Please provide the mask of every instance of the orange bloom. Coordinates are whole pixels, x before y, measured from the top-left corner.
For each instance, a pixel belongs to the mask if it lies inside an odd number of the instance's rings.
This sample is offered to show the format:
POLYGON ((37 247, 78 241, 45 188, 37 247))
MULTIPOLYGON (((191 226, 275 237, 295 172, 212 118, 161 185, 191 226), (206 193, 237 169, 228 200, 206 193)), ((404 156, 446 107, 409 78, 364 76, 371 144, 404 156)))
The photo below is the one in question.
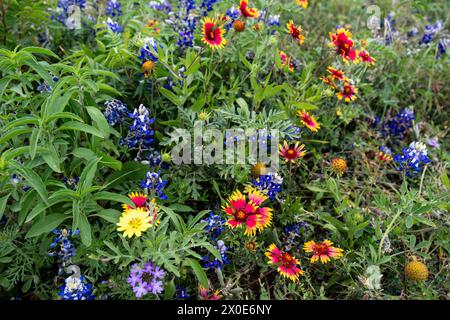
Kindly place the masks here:
POLYGON ((302 31, 303 31, 300 25, 298 26, 297 27, 291 19, 287 25, 287 28, 289 34, 290 34, 292 38, 296 39, 298 41, 299 45, 303 44, 304 40, 304 36, 302 35, 302 31))
POLYGON ((304 244, 303 251, 310 253, 314 253, 310 259, 310 263, 314 263, 320 260, 320 262, 325 264, 330 261, 330 258, 337 259, 343 256, 343 249, 337 248, 332 246, 334 243, 328 240, 324 240, 326 241, 320 242, 309 241, 304 244))
POLYGON ((268 263, 273 264, 277 266, 277 271, 283 276, 292 280, 293 281, 297 281, 299 276, 304 274, 304 271, 299 268, 299 263, 297 259, 288 253, 281 250, 277 248, 275 244, 271 244, 268 248, 265 254, 269 259, 268 263))
POLYGON ((252 236, 256 234, 256 231, 260 231, 267 227, 271 224, 272 216, 272 209, 265 207, 260 207, 261 205, 268 197, 255 190, 249 192, 247 197, 238 190, 237 189, 227 200, 227 205, 223 209, 229 217, 227 224, 231 229, 244 226, 245 230, 244 234, 252 236))
POLYGON ((199 286, 199 296, 201 300, 218 300, 222 298, 218 290, 214 291, 211 295, 209 294, 208 289, 205 288, 200 285, 199 286))
POLYGON ((320 128, 320 125, 316 119, 306 111, 299 110, 297 114, 299 116, 300 120, 309 130, 313 132, 317 132, 320 128))
POLYGON ((357 99, 356 94, 358 93, 358 89, 352 85, 350 83, 346 82, 343 87, 342 91, 341 91, 337 93, 336 94, 339 100, 343 100, 348 103, 357 99))
POLYGON ((345 159, 337 157, 335 157, 334 159, 333 157, 331 164, 331 168, 337 175, 342 176, 343 174, 347 169, 347 163, 345 159))
POLYGON ((366 63, 370 65, 374 65, 376 60, 370 56, 370 55, 366 50, 362 49, 359 53, 358 51, 358 57, 361 62, 366 63))
POLYGON ((284 141, 283 145, 279 144, 279 155, 283 157, 287 163, 293 163, 298 159, 304 157, 306 151, 302 150, 305 148, 304 144, 300 145, 300 144, 301 143, 297 142, 292 146, 288 145, 287 141, 284 141))
POLYGON ((297 4, 301 6, 305 9, 308 7, 308 0, 296 0, 297 4))
POLYGON ((202 33, 202 41, 214 50, 214 49, 223 48, 227 42, 225 38, 224 39, 225 29, 220 25, 216 27, 217 20, 207 17, 203 20, 202 33))
POLYGON ((241 0, 240 5, 240 7, 241 15, 245 17, 255 18, 259 17, 260 14, 256 8, 249 8, 248 5, 248 0, 241 0))

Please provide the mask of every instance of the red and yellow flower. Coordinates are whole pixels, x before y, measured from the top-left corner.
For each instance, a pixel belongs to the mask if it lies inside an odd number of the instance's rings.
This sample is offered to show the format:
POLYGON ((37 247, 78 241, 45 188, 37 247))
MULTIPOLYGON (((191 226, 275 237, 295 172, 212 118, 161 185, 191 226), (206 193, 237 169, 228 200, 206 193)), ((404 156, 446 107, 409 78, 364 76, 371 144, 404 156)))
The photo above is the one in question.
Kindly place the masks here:
POLYGON ((277 266, 277 271, 284 277, 288 278, 293 281, 297 281, 300 275, 304 275, 304 271, 299 268, 299 263, 297 259, 288 253, 281 250, 274 244, 271 244, 268 248, 265 254, 269 259, 268 263, 272 264, 277 266))
POLYGON ((309 130, 313 132, 317 132, 320 128, 320 124, 318 122, 315 118, 315 117, 311 115, 307 112, 302 110, 298 110, 297 114, 299 117, 301 123, 306 126, 309 130))
POLYGON ((287 25, 287 30, 290 36, 294 39, 298 41, 299 45, 303 44, 304 40, 304 35, 302 35, 302 31, 303 31, 301 26, 296 26, 293 21, 291 19, 287 25))
POLYGON ((272 208, 260 207, 261 205, 268 197, 255 190, 250 191, 247 196, 243 194, 237 189, 227 200, 227 204, 223 209, 229 217, 227 224, 231 229, 239 227, 245 227, 244 234, 248 236, 254 236, 258 230, 260 231, 267 227, 271 224, 272 216, 272 208))
MULTIPOLYGON (((134 204, 136 208, 146 208, 146 204, 148 197, 148 196, 142 193, 134 192, 132 192, 132 193, 128 195, 134 204)), ((129 209, 133 209, 134 208, 129 205, 125 204, 121 204, 124 209, 125 210, 129 209)))
POLYGON ((201 300, 218 300, 222 298, 219 291, 217 290, 212 292, 214 293, 210 294, 209 295, 208 289, 205 288, 200 285, 199 288, 199 296, 201 300))
POLYGON ((249 8, 248 5, 248 0, 241 0, 240 5, 240 9, 239 7, 242 16, 245 17, 256 18, 260 15, 257 9, 255 8, 249 8))
POLYGON ((290 72, 293 72, 294 70, 294 65, 291 61, 291 59, 284 51, 280 51, 279 54, 281 61, 281 65, 284 67, 288 67, 290 72))
POLYGON ((356 63, 357 61, 357 51, 353 48, 354 44, 353 40, 351 38, 351 32, 343 28, 339 28, 335 33, 329 33, 331 41, 328 45, 336 48, 336 53, 342 56, 345 63, 348 63, 348 59, 356 63))
POLYGON ((308 0, 296 0, 296 1, 298 5, 303 7, 305 10, 308 6, 308 0))
POLYGON ((327 69, 328 74, 329 72, 329 77, 333 80, 346 81, 348 80, 346 76, 345 75, 344 71, 329 66, 327 69))
POLYGON ((145 26, 151 29, 156 33, 160 33, 160 28, 158 26, 159 22, 157 20, 149 19, 148 22, 149 23, 145 26))
POLYGON ((310 259, 310 263, 314 263, 320 260, 320 262, 325 264, 331 260, 331 258, 336 259, 342 257, 343 253, 343 249, 332 246, 334 243, 328 240, 324 240, 326 241, 320 242, 309 241, 304 244, 303 250, 308 253, 314 253, 310 259))
POLYGON ((357 94, 358 93, 358 89, 354 86, 347 82, 346 82, 343 87, 341 91, 337 93, 336 94, 339 100, 343 100, 348 103, 357 99, 356 93, 357 94))
POLYGON ((218 24, 217 20, 212 18, 207 17, 203 19, 202 34, 202 41, 206 44, 212 49, 220 49, 225 46, 227 42, 225 38, 224 39, 225 30, 222 25, 218 24))
POLYGON ((362 49, 362 50, 358 52, 358 57, 361 62, 366 63, 370 65, 374 65, 376 60, 370 56, 370 55, 366 50, 362 49))
POLYGON ((303 156, 307 153, 304 149, 305 145, 298 142, 297 142, 293 145, 289 145, 285 140, 283 144, 284 145, 279 144, 279 155, 284 158, 287 163, 293 163, 300 158, 305 157, 303 156))

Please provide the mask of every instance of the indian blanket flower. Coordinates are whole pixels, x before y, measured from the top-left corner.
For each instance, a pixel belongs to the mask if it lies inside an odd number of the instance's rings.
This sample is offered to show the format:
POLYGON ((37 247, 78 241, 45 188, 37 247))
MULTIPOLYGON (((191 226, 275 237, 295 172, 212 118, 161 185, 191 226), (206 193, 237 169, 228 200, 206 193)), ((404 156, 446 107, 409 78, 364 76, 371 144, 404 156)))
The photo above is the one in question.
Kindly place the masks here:
POLYGON ((201 300, 218 300, 222 298, 222 296, 218 290, 214 291, 210 294, 208 289, 205 288, 200 285, 199 288, 199 296, 201 300))
POLYGON ((288 278, 293 281, 298 281, 300 275, 304 275, 304 271, 299 268, 299 263, 297 259, 288 253, 281 250, 274 244, 271 244, 268 248, 265 254, 269 259, 268 263, 277 266, 277 271, 284 277, 288 278))
POLYGON ((310 115, 307 111, 299 110, 297 114, 299 118, 301 123, 306 126, 309 130, 313 132, 317 132, 320 128, 320 125, 313 115, 310 115))
POLYGON ((155 172, 147 172, 146 176, 146 180, 142 181, 140 181, 140 184, 143 189, 149 189, 149 192, 152 197, 152 198, 157 197, 162 200, 164 200, 168 199, 168 197, 164 192, 163 188, 164 189, 167 184, 168 181, 162 179, 159 173, 155 172))
POLYGON ((123 231, 125 237, 133 238, 133 236, 140 237, 142 233, 149 229, 152 225, 152 217, 150 217, 149 212, 146 208, 139 207, 137 208, 127 209, 122 215, 119 220, 117 224, 118 228, 117 231, 121 232, 123 231))
POLYGON ((227 200, 227 204, 222 208, 229 217, 227 223, 228 226, 232 229, 244 227, 245 229, 244 234, 247 236, 254 236, 258 230, 261 231, 271 224, 272 216, 272 209, 265 207, 260 207, 261 205, 268 197, 259 192, 254 190, 247 195, 242 194, 238 189, 227 200))
POLYGON ((106 108, 104 112, 103 113, 108 123, 112 126, 116 125, 117 124, 122 124, 128 114, 128 108, 122 101, 115 99, 111 100, 107 100, 104 104, 106 108))
POLYGON ((327 69, 328 74, 329 72, 329 77, 333 80, 345 81, 347 80, 347 76, 346 78, 344 71, 334 68, 330 66, 327 69))
POLYGON ((357 94, 359 89, 349 83, 347 82, 346 82, 341 90, 342 91, 337 92, 336 94, 339 100, 343 100, 348 103, 357 99, 356 93, 357 94))
POLYGON ((316 242, 311 240, 304 244, 303 250, 308 253, 313 253, 310 259, 310 263, 314 263, 320 260, 321 263, 328 263, 331 259, 337 259, 343 256, 343 249, 338 248, 333 246, 333 242, 326 240, 322 242, 316 242))
POLYGON ((423 165, 429 163, 430 160, 427 154, 427 148, 425 144, 420 142, 412 142, 409 147, 402 150, 403 154, 398 154, 394 156, 394 160, 398 165, 397 170, 406 172, 407 176, 410 176, 416 174, 422 170, 423 165))
MULTIPOLYGON (((135 206, 135 208, 146 208, 146 204, 148 197, 146 194, 135 192, 133 192, 128 195, 130 199, 131 199, 135 206)), ((132 209, 134 208, 126 204, 123 204, 122 206, 125 210, 132 209)))
POLYGON ((336 157, 332 159, 331 163, 331 167, 332 171, 336 173, 337 175, 342 176, 343 174, 347 169, 347 163, 345 159, 338 157, 336 157))
POLYGON ((165 273, 163 269, 149 261, 149 262, 142 264, 144 265, 134 264, 131 268, 130 275, 127 280, 128 283, 132 288, 136 298, 141 298, 146 295, 150 293, 154 295, 157 295, 163 292, 163 281, 165 273))
POLYGON ((289 145, 287 141, 285 140, 282 146, 280 143, 279 148, 279 155, 288 163, 294 163, 299 159, 303 157, 306 153, 304 149, 305 145, 298 142, 292 145, 289 145))
POLYGON ((330 47, 335 47, 337 55, 341 55, 345 63, 348 63, 349 60, 357 63, 357 51, 353 48, 354 44, 353 40, 351 38, 351 32, 343 28, 339 28, 335 33, 329 33, 331 41, 329 44, 330 47))
POLYGON ((377 153, 377 159, 383 162, 389 162, 393 160, 392 154, 392 150, 388 147, 384 146, 381 146, 380 145, 379 150, 377 153))
POLYGON ((295 68, 293 62, 292 64, 291 59, 285 52, 281 51, 280 50, 279 54, 281 61, 281 65, 288 68, 290 72, 293 72, 295 68))
POLYGON ((239 9, 241 13, 242 16, 245 17, 255 18, 259 17, 260 14, 256 8, 252 8, 248 7, 248 0, 241 0, 239 9))
POLYGON ((225 38, 224 39, 225 30, 222 26, 218 24, 217 20, 207 17, 205 17, 203 21, 202 32, 202 41, 209 46, 213 50, 217 49, 221 49, 225 46, 227 42, 225 38))
POLYGON ((370 55, 366 50, 362 49, 362 50, 358 52, 358 58, 361 62, 366 63, 370 65, 375 65, 375 61, 377 61, 372 57, 370 55))
POLYGON ((296 2, 297 4, 305 9, 308 7, 308 0, 296 0, 296 2))
POLYGON ((302 34, 302 30, 303 31, 301 26, 296 26, 293 21, 291 19, 287 25, 287 30, 290 36, 297 41, 299 45, 303 44, 304 40, 304 35, 302 34))

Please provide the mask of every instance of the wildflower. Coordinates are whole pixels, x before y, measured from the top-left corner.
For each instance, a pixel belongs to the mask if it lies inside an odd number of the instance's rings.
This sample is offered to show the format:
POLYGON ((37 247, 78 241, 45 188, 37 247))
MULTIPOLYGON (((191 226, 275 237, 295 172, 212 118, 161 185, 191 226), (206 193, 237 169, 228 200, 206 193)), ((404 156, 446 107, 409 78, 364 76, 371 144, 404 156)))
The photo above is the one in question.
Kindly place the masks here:
POLYGON ((173 15, 174 19, 170 21, 175 31, 179 36, 177 41, 177 45, 183 49, 194 46, 194 35, 197 25, 197 17, 194 11, 196 8, 196 0, 180 0, 177 5, 178 11, 173 15))
POLYGON ((245 22, 244 22, 240 20, 236 20, 235 22, 234 20, 233 27, 236 32, 243 32, 245 29, 245 22))
POLYGON ((330 78, 333 80, 345 81, 348 80, 346 76, 345 75, 344 71, 334 68, 330 66, 327 68, 327 72, 330 74, 330 78))
POLYGON ((323 242, 319 242, 309 241, 304 244, 303 250, 309 253, 313 253, 313 255, 310 259, 311 263, 314 263, 320 260, 320 262, 325 264, 330 261, 330 258, 336 259, 340 258, 343 254, 343 249, 337 248, 332 246, 334 243, 328 240, 324 240, 323 242))
POLYGON ((203 260, 205 264, 204 265, 205 268, 213 270, 217 268, 222 270, 223 266, 223 265, 227 265, 231 263, 230 262, 226 254, 227 250, 228 252, 228 246, 227 248, 222 240, 218 240, 216 246, 216 248, 219 252, 221 256, 221 260, 218 259, 214 257, 211 261, 211 255, 209 254, 205 256, 202 257, 202 261, 203 260))
POLYGON ((211 294, 209 294, 208 289, 205 288, 200 285, 199 288, 199 296, 201 300, 218 300, 222 298, 219 291, 217 290, 215 291, 211 294))
POLYGON ((201 220, 206 223, 205 230, 209 231, 208 232, 208 236, 214 241, 216 241, 218 237, 222 234, 225 229, 225 225, 227 221, 220 216, 211 211, 208 218, 201 220))
POLYGON ((202 37, 202 41, 206 44, 212 49, 223 48, 227 42, 224 37, 225 31, 222 26, 216 26, 217 20, 206 17, 203 21, 202 32, 203 36, 202 37))
POLYGON ((111 31, 115 33, 120 33, 124 30, 123 29, 118 23, 114 21, 113 21, 109 16, 106 22, 106 23, 111 31))
POLYGON ((158 50, 156 41, 152 38, 148 38, 145 42, 144 46, 140 49, 140 53, 138 57, 141 61, 141 69, 145 77, 148 77, 153 74, 154 71, 156 66, 156 62, 159 60, 155 54, 156 54, 158 50))
POLYGON ((366 50, 362 49, 362 50, 358 52, 358 57, 361 62, 366 63, 370 65, 374 65, 376 60, 370 56, 370 55, 366 50))
POLYGON ((258 189, 261 193, 265 194, 269 195, 268 196, 271 200, 275 199, 276 195, 282 191, 281 186, 282 188, 283 178, 276 173, 270 173, 266 175, 260 175, 257 179, 253 180, 253 186, 258 189))
POLYGON ((251 169, 251 173, 254 178, 256 178, 260 176, 265 174, 266 172, 266 167, 264 163, 259 162, 254 165, 253 165, 251 169))
POLYGON ((246 248, 249 252, 253 252, 256 251, 257 246, 258 246, 256 242, 257 241, 251 240, 247 242, 245 246, 246 248))
POLYGON ((299 110, 297 114, 299 117, 302 124, 306 126, 309 130, 313 132, 317 132, 320 128, 320 125, 316 119, 306 111, 299 110))
POLYGON ((347 169, 347 164, 345 160, 345 159, 337 157, 335 158, 333 158, 331 164, 331 168, 334 172, 340 176, 344 175, 343 174, 347 169))
POLYGON ((72 189, 73 190, 77 190, 78 186, 78 183, 80 179, 79 177, 74 178, 70 177, 65 177, 65 175, 62 179, 62 180, 68 188, 72 189))
POLYGON ((423 263, 419 261, 418 261, 416 257, 413 257, 411 261, 406 264, 404 269, 405 275, 407 278, 415 281, 423 281, 427 280, 429 273, 427 266, 423 263))
POLYGON ((108 0, 106 6, 106 14, 112 17, 118 17, 122 15, 121 5, 119 1, 117 0, 108 0))
POLYGON ((176 295, 178 299, 182 300, 186 300, 190 298, 190 296, 187 292, 187 289, 184 287, 178 286, 177 284, 176 289, 176 295))
POLYGON ((247 197, 237 190, 227 199, 227 204, 223 209, 229 217, 227 224, 232 229, 243 226, 245 229, 244 235, 255 235, 257 230, 261 231, 270 225, 272 218, 272 209, 265 207, 259 207, 268 197, 256 191, 249 193, 247 197))
POLYGON ((286 247, 288 248, 291 246, 295 247, 295 248, 299 246, 299 238, 301 238, 300 233, 300 229, 306 230, 308 226, 308 222, 296 222, 298 223, 293 223, 283 228, 283 233, 285 236, 286 247))
POLYGON ((394 156, 394 161, 399 165, 397 169, 399 171, 405 171, 408 177, 412 175, 410 174, 415 174, 421 171, 422 166, 430 162, 430 160, 427 154, 427 149, 426 145, 420 142, 412 142, 407 149, 403 147, 403 154, 399 154, 394 156))
POLYGON ((303 157, 306 153, 307 152, 303 150, 305 146, 305 145, 298 142, 297 142, 293 145, 289 145, 287 141, 285 140, 283 144, 284 145, 279 144, 279 155, 283 157, 287 163, 293 163, 297 160, 303 157))
POLYGON ((85 282, 85 277, 77 275, 72 275, 65 279, 65 285, 61 286, 58 294, 62 300, 90 300, 94 299, 94 295, 92 293, 92 286, 88 283, 85 282))
POLYGON ((296 3, 300 6, 302 6, 305 10, 308 6, 308 0, 296 0, 296 3))
POLYGON ((168 0, 159 0, 157 1, 150 1, 148 5, 154 10, 162 12, 169 13, 172 11, 172 7, 168 0))
POLYGON ((281 61, 281 65, 284 67, 288 67, 290 72, 293 72, 294 70, 294 65, 291 61, 291 58, 287 56, 286 52, 280 51, 279 54, 281 61))
POLYGON ((145 26, 151 29, 156 33, 160 33, 160 28, 158 26, 159 22, 157 20, 149 19, 147 25, 145 26))
POLYGON ((381 146, 378 151, 377 156, 378 160, 382 161, 383 162, 389 162, 393 160, 391 148, 385 146, 381 146))
POLYGON ((146 176, 146 180, 140 182, 142 188, 146 188, 150 190, 149 191, 152 197, 158 197, 162 200, 164 200, 168 199, 168 196, 164 194, 163 188, 164 189, 168 181, 166 180, 162 180, 162 179, 159 173, 153 172, 147 172, 146 176))
POLYGON ((125 118, 128 114, 128 110, 126 105, 121 101, 116 99, 111 100, 107 101, 104 104, 106 108, 104 112, 103 113, 108 122, 111 126, 113 126, 118 123, 121 124, 124 122, 125 118))
POLYGON ((137 264, 133 264, 131 268, 130 275, 127 280, 128 284, 132 287, 133 291, 135 294, 136 298, 141 298, 145 295, 150 293, 154 295, 159 294, 163 292, 163 280, 165 273, 163 269, 149 261, 141 266, 137 264))
POLYGON ((443 25, 442 21, 438 21, 432 25, 426 25, 424 33, 420 41, 419 40, 419 45, 426 44, 424 45, 429 45, 434 38, 436 34, 442 30, 443 29, 443 25))
POLYGON ((440 146, 439 142, 437 138, 431 138, 427 140, 427 144, 434 148, 440 148, 440 146))
POLYGON ((413 122, 415 118, 413 110, 409 108, 404 108, 391 119, 385 123, 383 123, 383 129, 384 133, 402 139, 408 129, 412 128, 413 122))
POLYGON ((277 266, 277 271, 284 277, 288 278, 293 281, 297 281, 300 275, 304 275, 304 271, 299 268, 299 263, 297 259, 288 253, 281 250, 274 244, 271 244, 268 248, 265 254, 269 259, 268 263, 273 264, 277 266))
POLYGON ((219 0, 202 0, 200 7, 203 13, 203 16, 206 16, 208 13, 209 12, 213 10, 213 7, 216 2, 221 1, 219 0))
POLYGON ((129 127, 129 131, 126 137, 122 142, 127 144, 129 148, 137 147, 141 150, 149 149, 154 140, 153 138, 154 132, 152 125, 155 119, 149 117, 149 111, 145 106, 141 104, 138 109, 135 109, 134 112, 129 114, 129 118, 133 119, 133 124, 129 127))
POLYGON ((343 100, 348 103, 357 99, 356 94, 358 93, 358 89, 354 86, 347 82, 346 82, 343 87, 341 92, 336 93, 336 94, 339 100, 345 99, 343 100))
POLYGON ((134 236, 140 237, 143 232, 149 229, 152 225, 148 210, 141 208, 130 209, 126 210, 122 215, 117 225, 119 227, 116 231, 124 231, 124 236, 130 238, 134 236))
POLYGON ((224 17, 223 18, 223 22, 227 22, 229 23, 225 24, 225 29, 228 31, 232 26, 234 22, 238 19, 240 15, 240 11, 236 6, 232 6, 226 13, 224 17))
POLYGON ((339 28, 335 33, 329 33, 332 42, 328 45, 336 48, 336 53, 342 56, 344 62, 348 63, 348 59, 356 63, 357 61, 357 50, 353 49, 354 43, 351 37, 351 32, 343 28, 339 28))
POLYGON ((240 9, 239 7, 242 16, 245 17, 255 18, 259 17, 260 14, 256 8, 249 8, 248 5, 248 0, 241 0, 240 5, 240 9))
POLYGON ((78 230, 74 231, 73 233, 71 229, 55 229, 51 232, 57 236, 53 238, 53 242, 50 245, 50 249, 56 249, 48 252, 48 256, 52 257, 56 257, 59 265, 58 275, 62 273, 65 267, 71 264, 71 258, 76 256, 76 248, 74 244, 69 239, 75 235, 77 235, 81 232, 78 230))
MULTIPOLYGON (((148 197, 148 196, 142 193, 134 192, 128 195, 130 199, 131 199, 135 206, 135 208, 146 208, 146 204, 148 197)), ((125 210, 132 209, 134 208, 126 204, 124 204, 122 205, 125 210)))
POLYGON ((276 27, 274 26, 280 27, 280 15, 272 15, 268 17, 267 23, 267 27, 271 28, 272 27, 276 27))
POLYGON ((287 25, 287 29, 289 34, 293 39, 297 40, 299 45, 303 44, 304 40, 304 36, 302 34, 302 30, 301 26, 296 26, 293 21, 291 19, 287 25))
MULTIPOLYGON (((58 3, 56 11, 57 17, 56 16, 57 21, 66 26, 70 30, 76 29, 79 25, 79 21, 75 20, 73 16, 74 8, 76 8, 82 12, 86 7, 86 0, 58 0, 58 3)), ((54 19, 56 15, 52 15, 52 19, 54 19)))

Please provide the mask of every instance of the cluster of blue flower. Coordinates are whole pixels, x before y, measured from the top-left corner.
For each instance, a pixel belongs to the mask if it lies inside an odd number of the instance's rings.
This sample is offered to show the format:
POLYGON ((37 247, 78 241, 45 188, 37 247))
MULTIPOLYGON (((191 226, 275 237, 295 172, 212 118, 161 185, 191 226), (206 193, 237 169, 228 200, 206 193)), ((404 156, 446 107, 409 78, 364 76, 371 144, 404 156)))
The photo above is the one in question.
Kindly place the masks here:
POLYGON ((148 189, 148 193, 150 194, 152 199, 153 198, 158 197, 159 199, 164 200, 168 199, 168 196, 164 193, 164 189, 168 181, 161 178, 160 173, 152 172, 147 172, 145 181, 140 181, 140 184, 143 189, 148 189))
POLYGON ((123 29, 120 24, 116 21, 111 18, 117 18, 121 16, 122 15, 122 11, 120 2, 117 0, 108 0, 107 4, 106 5, 106 15, 108 15, 107 24, 110 30, 115 33, 120 33, 124 30, 123 29))
POLYGON ((221 260, 209 254, 202 257, 205 267, 212 270, 217 268, 222 269, 223 265, 228 265, 230 262, 226 254, 228 249, 222 240, 217 240, 222 234, 225 230, 226 220, 219 215, 211 211, 208 218, 201 220, 206 223, 205 230, 208 231, 208 236, 212 241, 216 243, 216 247, 219 252, 221 256, 221 260))
POLYGON ((261 175, 260 177, 252 181, 253 186, 257 188, 263 193, 268 195, 271 200, 275 199, 276 195, 282 191, 282 187, 283 179, 281 176, 276 173, 270 173, 266 175, 261 175))
POLYGON ((49 256, 57 258, 57 262, 59 266, 58 275, 62 274, 64 270, 71 262, 71 258, 76 255, 76 248, 69 238, 79 234, 79 230, 74 231, 73 233, 71 229, 63 229, 59 230, 55 229, 51 232, 56 235, 50 245, 50 248, 55 250, 48 251, 49 256))
POLYGON ((77 21, 81 16, 80 11, 86 8, 86 0, 58 0, 56 12, 52 14, 52 19, 55 19, 65 26, 69 29, 75 29, 81 21, 77 21))
POLYGON ((403 148, 402 150, 403 154, 399 154, 394 156, 394 161, 399 165, 397 169, 399 171, 405 171, 408 177, 419 173, 424 165, 430 162, 430 160, 427 154, 427 149, 426 145, 420 142, 412 142, 408 148, 403 148))
POLYGON ((408 108, 404 108, 392 118, 382 124, 382 132, 385 136, 389 136, 395 138, 403 139, 407 131, 413 126, 413 122, 415 118, 413 110, 408 108))
POLYGON ((153 142, 154 131, 152 127, 155 119, 150 117, 150 113, 146 107, 141 104, 134 112, 128 114, 129 118, 133 120, 133 124, 129 128, 128 134, 121 142, 122 146, 126 144, 129 148, 135 148, 139 149, 139 152, 150 149, 153 142))
MULTIPOLYGON (((45 81, 38 85, 37 90, 41 93, 48 93, 53 91, 53 90, 52 86, 51 86, 45 81)), ((51 78, 52 76, 53 83, 55 83, 60 79, 52 73, 50 73, 51 78)))
POLYGON ((202 220, 202 222, 206 222, 206 224, 205 228, 208 232, 208 237, 214 241, 216 241, 224 231, 226 229, 225 224, 226 224, 226 220, 221 217, 220 215, 216 214, 215 215, 213 211, 211 211, 208 218, 202 220))
POLYGON ((202 257, 202 259, 204 263, 204 267, 209 269, 211 270, 215 270, 216 268, 221 269, 222 269, 224 265, 226 265, 230 264, 230 261, 227 256, 226 253, 228 251, 228 247, 225 244, 223 240, 218 240, 216 244, 216 248, 219 252, 221 256, 221 260, 210 254, 206 254, 208 255, 202 257))
POLYGON ((106 108, 104 112, 104 115, 110 125, 113 126, 117 124, 122 124, 128 114, 128 108, 122 101, 115 99, 112 100, 106 101, 104 104, 106 108))

